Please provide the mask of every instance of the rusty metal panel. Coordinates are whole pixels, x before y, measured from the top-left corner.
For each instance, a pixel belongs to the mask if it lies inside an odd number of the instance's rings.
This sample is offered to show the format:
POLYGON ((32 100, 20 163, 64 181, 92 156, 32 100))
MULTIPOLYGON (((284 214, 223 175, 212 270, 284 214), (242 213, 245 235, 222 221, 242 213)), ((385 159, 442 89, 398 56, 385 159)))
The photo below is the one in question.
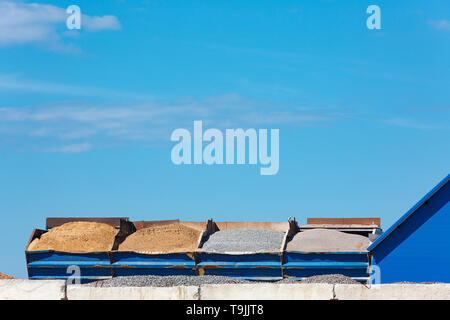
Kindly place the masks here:
POLYGON ((50 218, 46 218, 46 228, 47 230, 55 227, 61 226, 63 224, 70 222, 78 222, 82 221, 87 222, 93 222, 104 223, 110 225, 114 227, 119 227, 120 225, 120 221, 122 220, 129 221, 129 217, 111 217, 107 218, 97 217, 90 217, 92 218, 86 217, 54 217, 50 218))
POLYGON ((266 222, 246 221, 229 221, 225 222, 215 222, 219 230, 234 229, 241 228, 264 229, 279 231, 285 232, 289 227, 289 222, 266 222))
POLYGON ((164 220, 144 221, 134 221, 133 223, 136 229, 137 230, 138 230, 151 227, 152 226, 168 225, 169 224, 179 223, 180 222, 177 218, 177 220, 164 220))
POLYGON ((333 225, 374 225, 378 227, 379 228, 381 224, 381 220, 378 216, 378 218, 307 218, 307 223, 308 225, 312 224, 333 225))

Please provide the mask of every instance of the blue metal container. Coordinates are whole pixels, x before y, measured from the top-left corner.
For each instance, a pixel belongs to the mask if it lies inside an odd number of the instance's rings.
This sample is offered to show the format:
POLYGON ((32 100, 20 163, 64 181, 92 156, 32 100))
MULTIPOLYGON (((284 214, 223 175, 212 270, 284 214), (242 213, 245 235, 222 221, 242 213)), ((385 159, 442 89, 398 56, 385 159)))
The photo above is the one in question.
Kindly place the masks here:
POLYGON ((70 268, 70 267, 75 266, 79 268, 80 272, 79 276, 82 283, 97 280, 107 279, 112 277, 110 260, 108 252, 98 253, 92 253, 80 254, 51 251, 34 251, 26 253, 28 271, 29 279, 68 279, 71 275, 76 276, 70 268))
POLYGON ((368 268, 369 264, 368 256, 368 252, 317 252, 285 251, 283 257, 283 273, 285 278, 295 279, 299 280, 304 278, 318 275, 333 274, 341 274, 350 277, 356 281, 367 282, 369 278, 368 268))
MULTIPOLYGON (((125 276, 148 275, 168 276, 175 275, 187 275, 196 276, 196 264, 194 252, 143 253, 128 251, 119 251, 115 250, 111 252, 111 260, 113 276, 125 276)), ((196 244, 197 247, 204 236, 211 227, 213 221, 209 220, 205 222, 191 222, 175 220, 166 220, 164 221, 138 221, 134 222, 136 230, 159 225, 165 225, 179 223, 192 228, 203 229, 196 244)))
POLYGON ((235 277, 250 280, 279 280, 283 278, 281 268, 282 252, 260 253, 261 252, 237 254, 227 254, 208 252, 199 252, 197 255, 197 275, 211 275, 235 277))
POLYGON ((174 275, 196 275, 194 258, 193 253, 180 253, 158 254, 144 254, 132 252, 126 252, 116 251, 111 253, 113 276, 153 275, 163 276, 174 275))
MULTIPOLYGON (((34 239, 39 238, 48 231, 44 230, 35 229, 30 238, 25 251, 29 279, 80 279, 81 283, 93 281, 108 279, 112 277, 112 271, 110 251, 104 252, 74 253, 50 250, 40 251, 28 251, 29 246, 34 239), (79 267, 79 275, 76 272, 79 267)), ((123 219, 119 218, 85 218, 79 221, 84 221, 106 223, 118 227, 112 247, 114 249, 121 240, 133 231, 133 226, 128 220, 128 218, 123 219)), ((54 218, 52 219, 47 219, 47 226, 52 222, 51 227, 56 227, 65 223, 78 221, 79 218, 54 218)))
POLYGON ((201 249, 203 243, 208 238, 205 237, 196 253, 197 261, 197 275, 211 275, 235 277, 250 280, 263 280, 270 281, 283 279, 282 268, 282 259, 284 246, 287 236, 294 232, 296 225, 295 220, 287 222, 215 222, 208 235, 221 230, 247 228, 265 229, 285 232, 285 236, 279 250, 271 252, 232 252, 228 253, 210 252, 201 249))

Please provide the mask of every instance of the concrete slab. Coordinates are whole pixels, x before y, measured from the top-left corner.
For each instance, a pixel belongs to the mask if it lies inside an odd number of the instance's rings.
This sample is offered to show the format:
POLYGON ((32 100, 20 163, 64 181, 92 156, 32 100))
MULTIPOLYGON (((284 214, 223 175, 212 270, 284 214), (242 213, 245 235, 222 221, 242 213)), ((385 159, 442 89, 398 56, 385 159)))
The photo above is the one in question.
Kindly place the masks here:
POLYGON ((80 285, 69 285, 67 288, 67 296, 68 300, 198 300, 198 286, 188 286, 184 287, 180 286, 176 287, 113 287, 109 288, 101 287, 91 287, 80 285))
POLYGON ((335 298, 341 300, 443 300, 450 300, 450 284, 385 284, 373 285, 370 289, 362 285, 353 285, 337 284, 334 289, 335 293, 335 298))
POLYGON ((62 300, 65 296, 65 280, 35 280, 13 279, 8 279, 6 280, 0 280, 0 300, 62 300))
POLYGON ((333 298, 333 285, 329 284, 260 284, 230 284, 208 285, 202 285, 200 288, 200 300, 223 300, 227 299, 236 300, 328 300, 333 298))

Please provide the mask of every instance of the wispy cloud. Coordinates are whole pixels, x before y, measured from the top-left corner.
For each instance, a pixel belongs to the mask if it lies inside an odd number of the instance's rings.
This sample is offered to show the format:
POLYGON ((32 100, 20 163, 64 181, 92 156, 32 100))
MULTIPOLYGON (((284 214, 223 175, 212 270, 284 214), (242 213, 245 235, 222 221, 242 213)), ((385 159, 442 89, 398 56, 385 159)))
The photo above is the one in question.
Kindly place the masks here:
POLYGON ((81 153, 89 151, 92 149, 92 145, 88 143, 84 143, 80 144, 72 144, 56 147, 50 148, 46 150, 49 152, 68 153, 81 153))
POLYGON ((429 20, 431 21, 427 22, 435 28, 439 30, 450 31, 450 20, 429 20))
POLYGON ((132 100, 142 100, 154 98, 151 94, 142 94, 126 92, 116 90, 86 86, 78 86, 74 85, 30 80, 23 79, 17 75, 11 74, 0 74, 0 90, 24 92, 33 92, 47 94, 63 94, 68 96, 99 97, 111 99, 118 98, 124 98, 132 100))
POLYGON ((339 115, 326 110, 309 110, 305 108, 299 110, 292 106, 282 106, 275 102, 250 99, 237 94, 229 94, 201 99, 189 98, 183 98, 172 100, 154 100, 138 103, 133 102, 118 104, 105 103, 31 107, 0 107, 0 137, 32 144, 38 143, 44 145, 43 149, 48 150, 48 145, 60 141, 64 146, 71 145, 68 149, 52 148, 52 152, 69 152, 69 150, 80 150, 89 151, 93 146, 110 145, 119 145, 135 142, 162 144, 168 142, 172 130, 181 127, 191 127, 194 120, 203 120, 205 126, 220 128, 252 128, 290 126, 324 126, 343 118, 339 115))
MULTIPOLYGON (((65 48, 70 47, 70 44, 64 44, 61 39, 65 36, 66 28, 66 20, 68 16, 65 9, 51 5, 32 3, 25 3, 17 1, 0 0, 0 45, 10 45, 32 43, 44 44, 52 49, 65 48)), ((82 29, 90 32, 106 30, 117 30, 121 27, 118 19, 114 16, 109 15, 101 16, 90 16, 84 13, 81 18, 82 22, 82 29)))
POLYGON ((404 118, 388 118, 390 119, 385 119, 385 122, 393 126, 401 127, 406 128, 422 130, 430 130, 439 129, 439 127, 435 125, 430 125, 418 122, 418 121, 412 119, 404 118))

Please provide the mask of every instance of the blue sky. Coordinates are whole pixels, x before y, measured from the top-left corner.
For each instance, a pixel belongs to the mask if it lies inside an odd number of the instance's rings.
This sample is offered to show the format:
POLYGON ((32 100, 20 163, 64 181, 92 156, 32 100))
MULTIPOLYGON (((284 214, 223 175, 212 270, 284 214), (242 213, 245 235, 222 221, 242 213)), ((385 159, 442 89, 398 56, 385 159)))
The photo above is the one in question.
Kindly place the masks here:
POLYGON ((2 251, 0 272, 22 277, 26 276, 24 248, 33 228, 45 228, 45 216, 128 216, 133 219, 234 220, 284 221, 291 216, 305 224, 307 217, 381 217, 383 228, 387 228, 437 183, 449 173, 450 143, 450 3, 446 1, 361 1, 143 1, 9 1, 0 0, 0 208, 4 227, 0 239, 2 251), (175 166, 170 159, 170 133, 177 128, 192 128, 194 120, 202 120, 205 127, 230 128, 280 128, 280 170, 276 176, 260 176, 258 167, 249 165, 219 166, 175 166), (83 13, 81 31, 67 30, 65 7, 77 4, 83 13), (366 9, 371 3, 381 7, 381 30, 368 30, 366 9))

